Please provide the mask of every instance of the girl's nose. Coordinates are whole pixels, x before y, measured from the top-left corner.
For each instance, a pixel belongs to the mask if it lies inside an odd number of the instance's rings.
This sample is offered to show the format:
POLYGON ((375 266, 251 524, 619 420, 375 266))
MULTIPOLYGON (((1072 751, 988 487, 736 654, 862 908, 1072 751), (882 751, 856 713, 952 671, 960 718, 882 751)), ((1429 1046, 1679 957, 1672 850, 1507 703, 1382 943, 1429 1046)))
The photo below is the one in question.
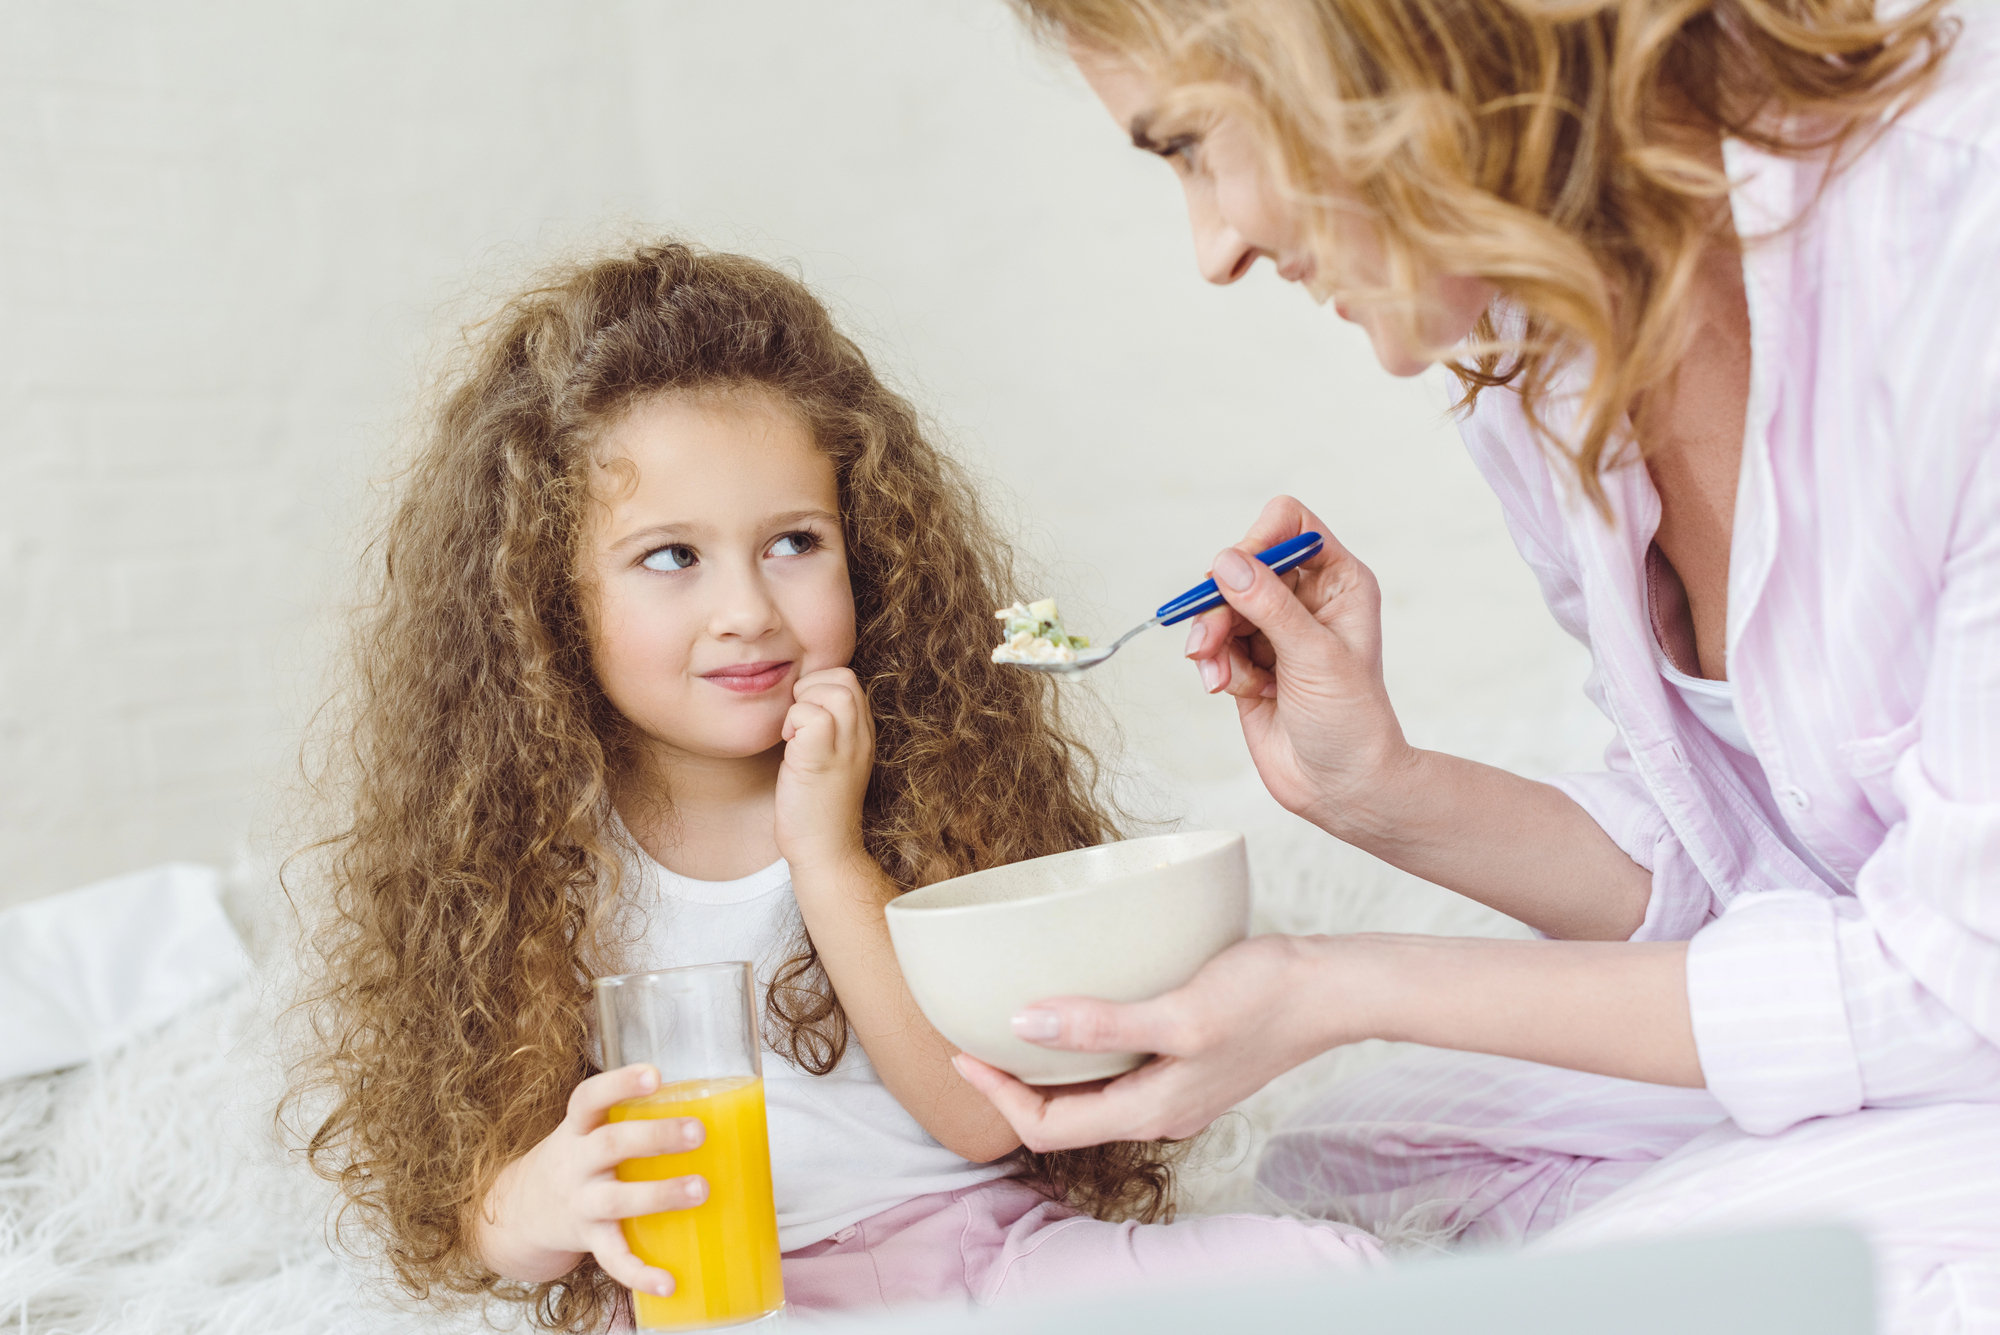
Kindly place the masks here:
POLYGON ((723 583, 711 617, 711 630, 719 637, 758 638, 778 628, 783 623, 777 604, 763 580, 753 570, 735 573, 723 583))

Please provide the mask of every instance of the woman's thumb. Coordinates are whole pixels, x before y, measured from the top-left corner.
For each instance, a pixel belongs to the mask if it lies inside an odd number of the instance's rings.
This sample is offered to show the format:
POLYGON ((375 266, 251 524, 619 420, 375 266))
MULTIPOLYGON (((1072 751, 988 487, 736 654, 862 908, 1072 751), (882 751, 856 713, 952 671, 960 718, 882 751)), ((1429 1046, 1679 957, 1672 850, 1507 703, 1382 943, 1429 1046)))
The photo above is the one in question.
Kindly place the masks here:
POLYGON ((1091 998, 1070 997, 1039 1001, 1012 1016, 1012 1028, 1016 1037, 1049 1048, 1081 1052, 1130 1052, 1153 1053, 1167 1051, 1168 1034, 1156 1009, 1146 1002, 1122 1004, 1091 998))
POLYGON ((1211 567, 1216 586, 1231 607, 1261 630, 1281 659, 1304 636, 1325 634, 1325 630, 1287 586, 1264 563, 1231 547, 1218 555, 1211 567))

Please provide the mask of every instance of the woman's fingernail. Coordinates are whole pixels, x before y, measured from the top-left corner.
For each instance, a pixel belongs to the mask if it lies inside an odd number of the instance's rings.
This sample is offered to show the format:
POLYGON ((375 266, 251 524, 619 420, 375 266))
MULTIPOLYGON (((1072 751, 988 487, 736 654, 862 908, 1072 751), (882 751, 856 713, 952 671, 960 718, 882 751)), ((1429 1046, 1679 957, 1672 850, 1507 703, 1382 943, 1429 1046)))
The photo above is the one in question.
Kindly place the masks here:
POLYGON ((1232 549, 1227 549, 1218 555, 1214 563, 1213 570, 1218 580, 1229 588, 1240 592, 1250 588, 1254 580, 1254 572, 1248 559, 1240 553, 1232 549))
POLYGON ((1203 660, 1198 663, 1198 668, 1205 690, 1209 693, 1214 693, 1220 685, 1220 665, 1212 660, 1203 660))
POLYGON ((1061 1033, 1061 1016, 1056 1012, 1040 1009, 1030 1009, 1018 1013, 1012 1017, 1012 1028, 1015 1035, 1023 1040, 1039 1042, 1057 1039, 1061 1033))
POLYGON ((651 1092, 659 1085, 659 1077, 657 1071, 650 1067, 646 1067, 639 1073, 638 1084, 642 1092, 651 1092))
POLYGON ((709 1187, 704 1177, 695 1177, 687 1180, 684 1184, 684 1191, 687 1198, 691 1203, 699 1204, 707 1199, 709 1194, 709 1187))
POLYGON ((1191 657, 1200 651, 1207 641, 1207 626, 1198 620, 1192 627, 1188 635, 1184 651, 1185 655, 1191 657))
POLYGON ((656 1295, 662 1297, 670 1297, 674 1289, 674 1284, 670 1281, 665 1281, 655 1285, 653 1290, 656 1295))

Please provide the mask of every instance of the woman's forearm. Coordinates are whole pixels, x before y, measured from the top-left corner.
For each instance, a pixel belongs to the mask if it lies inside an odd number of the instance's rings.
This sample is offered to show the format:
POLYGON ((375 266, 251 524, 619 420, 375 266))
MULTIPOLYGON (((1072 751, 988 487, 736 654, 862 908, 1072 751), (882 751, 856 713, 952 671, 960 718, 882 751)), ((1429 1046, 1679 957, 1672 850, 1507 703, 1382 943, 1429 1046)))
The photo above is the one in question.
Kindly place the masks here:
POLYGON ((1193 1134, 1275 1077, 1326 1050, 1362 1039, 1381 1038, 1521 1059, 1619 1078, 1694 1088, 1705 1084, 1689 1017, 1685 943, 1528 941, 1377 935, 1306 937, 1264 935, 1241 941, 1212 959, 1185 986, 1149 1001, 1122 1004, 1076 997, 1040 1001, 1017 1018, 1016 1033, 1056 1049, 1094 1052, 1145 1051, 1161 1056, 1100 1088, 1039 1091, 984 1063, 961 1057, 960 1072, 999 1106, 1027 1145, 1039 1151, 1131 1139, 1176 1138, 1193 1134))
POLYGON ((1378 783, 1304 813, 1335 836, 1421 878, 1470 897, 1551 936, 1566 940, 1623 941, 1642 923, 1651 891, 1651 875, 1631 860, 1578 804, 1560 790, 1488 765, 1436 752, 1412 750, 1378 783))
POLYGON ((1318 994, 1329 1029, 1327 1046, 1367 1036, 1503 1056, 1639 1081, 1695 1087, 1704 1085, 1689 1013, 1685 942, 1629 943, 1494 940, 1416 936, 1368 935, 1301 939, 1294 973, 1302 986, 1318 994))

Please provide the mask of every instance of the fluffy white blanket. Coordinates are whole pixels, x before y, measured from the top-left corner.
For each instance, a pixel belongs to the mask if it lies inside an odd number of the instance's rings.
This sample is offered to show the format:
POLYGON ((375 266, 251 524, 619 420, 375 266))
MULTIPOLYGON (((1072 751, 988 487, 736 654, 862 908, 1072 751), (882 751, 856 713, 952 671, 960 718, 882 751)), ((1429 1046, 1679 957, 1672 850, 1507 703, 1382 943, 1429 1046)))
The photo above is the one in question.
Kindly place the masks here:
MULTIPOLYGON (((474 1330, 486 1325, 478 1313, 444 1314, 398 1302, 371 1273, 329 1246, 332 1197, 279 1148, 270 1120, 278 1084, 266 985, 244 986, 89 1066, 0 1084, 0 1328, 52 1335, 141 1335, 198 1331, 207 1335, 474 1330)), ((1257 931, 1397 930, 1486 935, 1518 933, 1521 929, 1467 901, 1388 869, 1289 817, 1267 815, 1253 822, 1231 822, 1251 834, 1257 931)), ((1196 1212, 1256 1205, 1249 1174, 1261 1140, 1273 1123, 1331 1081, 1385 1056, 1387 1045, 1365 1044, 1332 1052, 1275 1082, 1213 1131, 1184 1176, 1185 1207, 1196 1212)), ((246 886, 238 885, 233 909, 256 945, 276 935, 246 886)))

